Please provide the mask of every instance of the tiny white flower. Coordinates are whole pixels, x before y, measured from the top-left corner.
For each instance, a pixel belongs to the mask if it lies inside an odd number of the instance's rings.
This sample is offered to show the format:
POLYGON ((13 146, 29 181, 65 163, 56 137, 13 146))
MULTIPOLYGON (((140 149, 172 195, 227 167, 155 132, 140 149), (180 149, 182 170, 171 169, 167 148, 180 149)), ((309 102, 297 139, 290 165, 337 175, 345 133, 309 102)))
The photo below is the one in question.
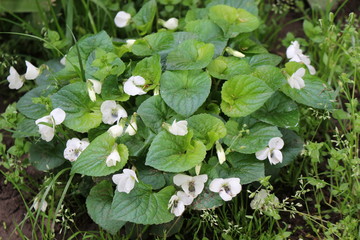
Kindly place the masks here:
POLYGON ((290 59, 289 61, 304 63, 307 67, 308 68, 311 75, 314 75, 316 72, 315 68, 311 65, 310 64, 311 62, 309 57, 303 54, 302 50, 300 48, 298 41, 293 41, 289 47, 287 48, 286 53, 287 58, 290 59))
POLYGON ((79 140, 78 138, 72 138, 67 141, 65 150, 64 151, 64 158, 72 162, 74 162, 87 147, 89 145, 89 141, 86 139, 79 140))
POLYGON ((137 115, 135 111, 130 120, 130 122, 125 131, 125 133, 127 133, 131 136, 135 135, 137 131, 138 127, 137 129, 136 117, 137 115))
POLYGON ((127 114, 124 108, 118 104, 116 104, 116 102, 112 100, 106 100, 101 104, 101 108, 100 108, 102 115, 102 120, 105 124, 109 124, 111 125, 123 118, 127 117, 127 114))
POLYGON ((178 174, 173 177, 173 181, 175 185, 179 186, 183 189, 185 193, 195 198, 203 191, 205 182, 208 180, 208 176, 206 174, 195 176, 194 177, 182 174, 178 174))
POLYGON ((166 21, 161 24, 166 28, 170 30, 175 30, 178 26, 178 19, 176 18, 171 18, 166 21))
POLYGON ((178 217, 179 216, 184 212, 185 208, 185 206, 190 205, 193 201, 193 197, 181 191, 178 191, 176 194, 171 197, 168 204, 168 208, 171 208, 170 212, 174 214, 174 215, 178 217))
POLYGON ((291 88, 295 88, 300 90, 301 88, 305 87, 305 83, 302 77, 305 75, 305 70, 304 68, 300 68, 295 72, 288 78, 288 82, 291 88))
POLYGON ((60 65, 61 63, 64 67, 66 64, 66 55, 63 55, 65 56, 60 59, 60 65))
POLYGON ((120 162, 121 160, 119 153, 117 150, 116 145, 113 150, 109 155, 106 160, 106 165, 109 167, 116 166, 117 162, 120 162))
POLYGON ((114 20, 116 26, 120 28, 123 28, 129 25, 131 19, 131 15, 128 13, 124 11, 119 11, 115 17, 114 20))
POLYGON ((280 150, 282 149, 284 145, 284 141, 279 137, 275 137, 271 139, 270 140, 268 145, 269 146, 264 149, 257 152, 256 153, 256 158, 260 160, 265 160, 267 157, 269 160, 270 164, 275 165, 282 162, 283 156, 280 150))
POLYGON ((122 135, 123 131, 123 126, 119 125, 115 125, 111 127, 108 130, 109 134, 114 138, 116 138, 122 135))
POLYGON ((210 183, 209 188, 212 192, 217 192, 224 201, 229 201, 239 193, 240 193, 242 189, 239 178, 229 178, 225 179, 221 178, 216 178, 210 183))
POLYGON ((39 127, 39 131, 42 139, 48 142, 52 140, 54 136, 55 132, 55 126, 60 124, 65 120, 66 114, 61 108, 55 108, 50 114, 50 115, 45 116, 35 121, 36 125, 39 127))
POLYGON ((37 198, 39 197, 35 197, 33 205, 32 205, 35 211, 39 209, 39 207, 41 211, 44 212, 45 212, 48 205, 47 201, 45 200, 41 202, 41 199, 37 198))
POLYGON ((168 129, 171 134, 181 136, 185 136, 188 132, 187 124, 188 124, 186 120, 183 120, 176 122, 176 118, 168 129))
POLYGON ((126 46, 129 48, 131 48, 135 42, 137 40, 133 39, 127 39, 126 42, 126 46))
POLYGON ((34 66, 34 65, 27 61, 25 61, 27 68, 25 75, 25 79, 29 80, 33 80, 37 78, 38 77, 40 73, 40 69, 34 66))
POLYGON ((10 69, 10 74, 7 78, 7 79, 9 83, 9 88, 12 89, 20 89, 23 85, 25 81, 25 79, 24 77, 19 75, 15 68, 11 66, 10 69))
POLYGON ((87 82, 87 88, 89 96, 91 100, 91 101, 95 102, 96 100, 96 94, 100 94, 101 92, 102 87, 102 83, 100 81, 91 79, 88 79, 87 82))
POLYGON ((123 169, 123 173, 121 174, 116 174, 112 176, 112 181, 117 185, 117 189, 119 192, 123 192, 128 193, 133 189, 135 185, 135 181, 138 182, 137 176, 136 175, 134 171, 130 169, 123 169))
POLYGON ((229 54, 235 56, 233 57, 244 58, 245 56, 245 55, 239 51, 237 51, 229 47, 226 47, 225 51, 229 54))
POLYGON ((223 164, 226 160, 226 156, 223 148, 221 144, 217 141, 216 142, 216 146, 217 156, 220 164, 223 164))
POLYGON ((140 87, 138 86, 143 86, 145 83, 146 82, 144 78, 140 76, 131 76, 124 84, 124 92, 129 95, 132 96, 139 95, 143 95, 147 93, 140 87))

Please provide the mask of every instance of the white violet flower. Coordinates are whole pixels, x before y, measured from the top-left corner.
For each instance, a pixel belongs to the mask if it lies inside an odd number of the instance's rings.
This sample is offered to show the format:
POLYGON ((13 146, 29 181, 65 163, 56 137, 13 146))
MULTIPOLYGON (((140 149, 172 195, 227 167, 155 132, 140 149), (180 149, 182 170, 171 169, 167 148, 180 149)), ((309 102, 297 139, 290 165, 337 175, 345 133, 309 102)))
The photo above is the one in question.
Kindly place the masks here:
POLYGON ((172 124, 168 129, 171 134, 181 136, 185 136, 188 132, 187 124, 188 124, 186 120, 182 120, 177 122, 176 119, 175 119, 172 124))
POLYGON ((137 176, 136 175, 134 171, 130 169, 123 169, 123 173, 121 174, 116 174, 112 176, 112 181, 117 185, 117 189, 119 192, 123 192, 128 193, 133 189, 135 185, 135 181, 138 182, 137 176))
POLYGON ((265 160, 267 157, 269 160, 270 164, 275 165, 282 162, 283 156, 280 150, 282 149, 284 145, 284 141, 279 137, 275 137, 269 140, 268 147, 267 147, 264 149, 257 152, 256 153, 256 158, 260 160, 265 160))
POLYGON ((77 159, 80 155, 87 147, 89 145, 89 141, 86 139, 79 140, 78 138, 72 138, 67 141, 65 150, 64 151, 64 158, 72 162, 76 161, 77 159))
POLYGON ((304 68, 300 68, 295 72, 288 78, 288 82, 291 88, 300 89, 305 87, 305 83, 302 77, 305 75, 305 70, 304 68))
POLYGON ((241 192, 242 188, 239 178, 229 178, 225 179, 221 178, 216 178, 210 183, 209 188, 212 192, 217 192, 224 201, 229 201, 239 193, 241 192))
POLYGON ((20 76, 19 74, 14 67, 11 66, 10 69, 10 73, 7 79, 9 83, 9 88, 12 89, 20 89, 23 85, 25 81, 25 80, 24 76, 20 76))
POLYGON ((64 67, 66 64, 66 55, 64 55, 60 60, 60 65, 61 63, 64 67))
POLYGON ((131 15, 128 13, 124 11, 119 11, 115 17, 114 20, 116 26, 120 28, 123 28, 129 25, 131 19, 131 15))
POLYGON ((216 146, 217 156, 220 164, 223 164, 226 160, 226 156, 223 148, 221 144, 217 141, 216 142, 216 146))
POLYGON ((101 92, 102 87, 102 83, 100 81, 91 79, 88 79, 87 82, 87 88, 89 96, 92 102, 95 102, 96 100, 96 94, 100 94, 101 92))
POLYGON ((315 68, 311 65, 310 64, 311 62, 309 57, 303 54, 302 50, 300 48, 298 41, 293 41, 289 47, 287 48, 286 53, 287 58, 290 59, 289 61, 304 63, 307 67, 308 68, 311 75, 314 75, 316 72, 315 68))
POLYGON ((115 122, 119 122, 120 119, 128 116, 127 113, 123 107, 118 104, 116 104, 116 102, 112 100, 106 100, 101 104, 101 108, 100 108, 102 115, 102 120, 105 124, 109 124, 111 125, 115 123, 115 122))
POLYGON ((25 75, 25 79, 29 80, 33 80, 37 78, 38 77, 40 73, 40 69, 34 66, 34 65, 27 61, 25 61, 27 68, 25 75))
POLYGON ((123 126, 119 125, 115 125, 111 127, 108 130, 109 134, 114 138, 116 138, 122 135, 123 133, 123 126))
POLYGON ((133 39, 127 39, 126 42, 126 47, 131 48, 135 42, 137 40, 133 39))
POLYGON ((195 176, 194 177, 182 174, 178 174, 173 177, 173 181, 175 185, 179 186, 183 189, 185 193, 195 198, 203 191, 205 182, 208 180, 208 176, 206 174, 195 176))
POLYGON ((41 203, 41 199, 40 199, 37 197, 35 197, 34 202, 32 206, 36 212, 40 207, 40 210, 43 212, 45 212, 48 205, 47 201, 45 200, 44 199, 41 203))
POLYGON ((144 78, 140 76, 131 76, 124 84, 124 92, 130 96, 143 95, 147 93, 141 88, 146 82, 144 78), (139 87, 140 85, 141 87, 139 87))
POLYGON ((121 160, 121 158, 118 151, 117 152, 117 148, 116 145, 115 145, 112 151, 106 159, 106 163, 107 167, 109 167, 116 166, 117 162, 120 162, 121 160))
POLYGON ((174 215, 178 217, 179 216, 184 212, 185 208, 185 206, 190 205, 193 201, 193 197, 181 191, 178 191, 176 194, 171 197, 169 201, 168 208, 171 208, 170 212, 174 214, 174 215))
POLYGON ((35 121, 36 125, 39 127, 39 131, 42 139, 48 142, 52 140, 54 136, 55 132, 55 126, 60 124, 65 120, 66 114, 61 108, 55 108, 50 114, 50 115, 45 116, 35 121))
POLYGON ((178 26, 178 19, 176 18, 172 18, 168 19, 169 20, 163 22, 162 25, 166 28, 170 30, 175 30, 178 26))
POLYGON ((125 133, 127 133, 131 136, 135 135, 137 131, 138 127, 137 129, 136 116, 137 116, 136 112, 134 112, 130 120, 130 122, 125 131, 125 133))

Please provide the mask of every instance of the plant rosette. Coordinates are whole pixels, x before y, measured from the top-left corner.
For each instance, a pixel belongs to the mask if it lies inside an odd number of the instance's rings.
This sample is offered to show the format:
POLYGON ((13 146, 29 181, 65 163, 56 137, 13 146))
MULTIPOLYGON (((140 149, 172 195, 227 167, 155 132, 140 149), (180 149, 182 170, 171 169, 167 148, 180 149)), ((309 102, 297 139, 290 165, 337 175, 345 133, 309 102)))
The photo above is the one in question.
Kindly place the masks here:
MULTIPOLYGON (((230 201, 240 193, 243 185, 257 181, 268 173, 292 162, 302 150, 303 142, 296 133, 300 123, 299 104, 322 109, 331 109, 335 93, 318 78, 308 71, 309 62, 297 45, 288 51, 292 58, 282 69, 277 66, 281 62, 281 57, 262 51, 249 53, 241 49, 241 39, 250 39, 251 34, 260 24, 255 5, 251 0, 240 9, 236 4, 224 5, 219 3, 235 1, 213 1, 198 15, 195 10, 190 10, 185 19, 179 19, 179 25, 161 27, 162 21, 158 21, 156 0, 146 2, 134 16, 121 11, 114 20, 118 27, 136 28, 142 37, 121 44, 117 43, 104 31, 82 38, 66 53, 65 65, 49 62, 47 69, 35 78, 36 87, 25 94, 17 104, 17 110, 25 117, 18 125, 18 131, 28 126, 29 131, 24 131, 22 137, 35 137, 30 150, 30 161, 41 170, 66 167, 65 163, 73 165, 70 173, 102 178, 102 182, 93 185, 87 200, 88 212, 92 219, 103 228, 113 233, 118 231, 126 222, 141 224, 159 224, 166 223, 183 214, 187 208, 198 209, 208 209, 222 205, 226 201, 230 201), (52 109, 65 113, 60 125, 52 109), (153 23, 159 23, 159 31, 151 34, 153 23), (307 61, 295 61, 298 55, 307 61), (43 142, 37 139, 39 128, 43 142)), ((11 69, 11 78, 23 84, 23 80, 11 69)))

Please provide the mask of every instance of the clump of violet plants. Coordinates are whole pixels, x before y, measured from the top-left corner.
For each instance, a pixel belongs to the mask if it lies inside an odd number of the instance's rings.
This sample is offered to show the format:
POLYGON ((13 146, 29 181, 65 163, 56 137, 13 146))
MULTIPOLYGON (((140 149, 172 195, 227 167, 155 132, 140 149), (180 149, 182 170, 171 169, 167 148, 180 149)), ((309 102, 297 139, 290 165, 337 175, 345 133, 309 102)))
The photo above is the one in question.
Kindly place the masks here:
POLYGON ((68 52, 63 59, 51 60, 38 68, 26 61, 27 71, 23 77, 11 66, 8 80, 10 89, 19 89, 30 80, 35 80, 35 87, 24 95, 16 104, 18 112, 24 116, 15 129, 15 136, 30 138, 33 143, 30 149, 30 162, 38 169, 44 171, 71 166, 71 173, 94 177, 94 183, 86 201, 88 213, 95 222, 111 233, 116 233, 127 222, 139 224, 159 224, 166 223, 183 214, 187 208, 202 210, 220 206, 240 193, 243 185, 257 181, 267 175, 273 174, 296 158, 303 148, 303 143, 298 135, 300 114, 298 105, 303 104, 314 108, 332 110, 335 93, 317 77, 309 57, 302 52, 298 42, 292 42, 286 53, 289 61, 280 69, 281 57, 271 54, 255 40, 251 33, 259 27, 257 7, 254 1, 235 1, 213 0, 204 8, 195 8, 189 11, 184 19, 171 18, 167 20, 157 19, 157 5, 155 0, 150 0, 133 16, 124 11, 119 11, 114 20, 116 27, 137 31, 141 37, 128 36, 128 39, 119 39, 104 32, 83 37, 68 52), (155 24, 158 30, 153 32, 155 24))

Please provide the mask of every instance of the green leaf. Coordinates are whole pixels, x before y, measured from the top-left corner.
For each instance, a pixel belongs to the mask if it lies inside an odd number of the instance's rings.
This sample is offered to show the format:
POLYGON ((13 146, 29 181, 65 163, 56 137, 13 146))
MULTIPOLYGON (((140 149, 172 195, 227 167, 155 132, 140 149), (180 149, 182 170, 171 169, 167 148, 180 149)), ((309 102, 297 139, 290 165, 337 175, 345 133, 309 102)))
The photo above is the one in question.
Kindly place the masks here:
POLYGON ((200 70, 193 70, 191 71, 166 71, 162 76, 160 85, 160 89, 161 97, 165 100, 166 104, 179 114, 185 116, 190 116, 204 103, 210 92, 211 84, 211 78, 207 73, 200 70))
POLYGON ((207 6, 208 8, 217 5, 227 5, 236 8, 240 8, 244 9, 252 14, 257 16, 258 14, 258 8, 256 2, 252 0, 212 0, 207 6))
POLYGON ((91 129, 99 126, 102 121, 102 115, 100 111, 100 103, 91 101, 88 95, 86 84, 82 82, 77 82, 66 86, 61 89, 55 94, 51 96, 52 103, 54 108, 60 108, 66 112, 66 116, 65 120, 63 124, 69 128, 79 132, 86 132, 91 129))
POLYGON ((203 191, 194 201, 191 206, 192 209, 199 210, 203 210, 215 208, 220 206, 224 204, 224 202, 218 193, 213 192, 208 189, 208 185, 203 191))
POLYGON ((168 54, 166 64, 167 70, 186 70, 201 69, 206 67, 210 63, 212 58, 214 54, 214 44, 207 44, 193 39, 189 39, 181 43, 173 50, 168 54))
POLYGON ((188 122, 189 127, 194 131, 194 137, 202 141, 206 147, 207 150, 211 149, 215 143, 215 142, 221 138, 225 137, 226 133, 226 128, 224 124, 220 119, 213 116, 209 114, 199 114, 191 117, 187 120, 188 122))
POLYGON ((269 140, 274 137, 281 137, 282 135, 278 128, 264 123, 258 122, 247 123, 244 118, 239 118, 235 119, 230 119, 225 125, 227 129, 227 134, 224 139, 224 143, 231 149, 238 152, 248 154, 254 153, 265 148, 268 144, 269 140))
POLYGON ((166 183, 165 178, 162 172, 158 170, 145 166, 138 166, 137 164, 138 173, 138 177, 140 181, 146 184, 148 184, 152 186, 152 188, 156 190, 161 188, 165 186, 166 183))
POLYGON ((16 105, 18 110, 27 117, 33 119, 38 119, 47 115, 49 115, 50 111, 49 112, 44 104, 37 103, 34 103, 33 100, 35 98, 41 98, 46 97, 53 93, 55 91, 55 87, 51 86, 42 85, 33 89, 28 92, 22 97, 20 99, 16 105))
POLYGON ((138 39, 131 48, 133 53, 138 56, 149 56, 154 54, 158 54, 162 55, 167 53, 170 49, 172 49, 174 41, 174 37, 172 33, 167 31, 163 31, 165 32, 160 32, 148 35, 141 39, 138 39))
POLYGON ((159 170, 170 172, 180 172, 188 170, 194 167, 201 162, 202 162, 205 157, 206 153, 206 148, 202 142, 196 140, 191 142, 193 134, 190 130, 186 136, 176 136, 171 134, 166 131, 162 131, 155 137, 149 149, 146 159, 146 165, 153 167, 159 170))
POLYGON ((260 23, 257 17, 244 9, 238 9, 225 5, 217 5, 209 8, 209 14, 210 19, 218 25, 222 29, 224 33, 226 38, 232 38, 236 37, 239 33, 251 32, 258 28, 260 23))
POLYGON ((60 62, 60 61, 56 59, 52 59, 44 63, 47 67, 47 68, 43 70, 39 76, 35 79, 35 83, 40 86, 42 85, 46 85, 47 86, 52 85, 56 83, 56 79, 54 78, 54 74, 64 68, 64 67, 60 62))
POLYGON ((123 101, 127 101, 130 97, 130 96, 126 94, 123 90, 122 84, 120 84, 117 77, 113 75, 106 77, 102 85, 101 92, 101 96, 103 100, 110 100, 123 101))
POLYGON ((77 173, 89 176, 106 176, 119 170, 123 168, 127 162, 128 158, 128 151, 127 147, 123 144, 116 145, 115 140, 108 132, 106 132, 94 139, 90 144, 80 155, 77 160, 73 163, 72 170, 72 174, 77 173), (115 145, 120 156, 121 161, 116 163, 116 166, 108 167, 106 164, 106 160, 112 151, 115 145))
POLYGON ((219 26, 207 19, 200 19, 202 20, 198 20, 192 21, 187 23, 185 27, 186 31, 194 33, 198 36, 198 39, 204 42, 213 44, 215 47, 215 56, 218 56, 222 54, 224 49, 225 48, 227 43, 227 39, 223 36, 223 33, 219 26))
POLYGON ((177 114, 172 110, 172 109, 168 107, 159 94, 158 96, 153 96, 143 102, 139 107, 137 111, 137 112, 147 127, 151 128, 154 132, 156 132, 160 131, 162 123, 165 122, 177 114))
POLYGON ((264 65, 268 65, 277 66, 282 60, 283 59, 279 56, 272 54, 267 53, 265 54, 259 54, 249 57, 251 58, 245 58, 248 59, 250 66, 254 67, 264 65))
POLYGON ((286 84, 281 87, 281 91, 286 95, 295 101, 302 104, 312 107, 320 109, 334 109, 334 105, 336 94, 330 87, 321 81, 318 77, 309 75, 306 74, 303 78, 305 83, 305 87, 299 90, 294 88, 291 88, 289 84, 286 84))
POLYGON ((59 143, 55 143, 55 141, 50 142, 40 141, 39 142, 32 144, 30 148, 29 155, 30 155, 29 160, 32 165, 37 169, 41 171, 47 171, 51 169, 55 168, 61 165, 65 162, 65 160, 63 156, 63 152, 65 147, 63 144, 59 143))
POLYGON ((286 80, 280 69, 274 66, 268 65, 263 65, 256 67, 254 71, 250 74, 262 80, 270 87, 274 90, 278 90, 283 84, 286 80))
POLYGON ((35 123, 34 119, 31 119, 25 118, 18 122, 18 123, 16 127, 16 131, 14 132, 12 136, 15 138, 21 138, 28 137, 39 136, 39 129, 37 125, 35 123))
POLYGON ((127 222, 123 221, 115 220, 110 218, 111 210, 111 206, 114 194, 113 193, 112 183, 108 181, 102 181, 92 188, 86 200, 86 204, 88 213, 92 220, 106 230, 112 234, 114 234, 120 230, 120 228, 127 222))
POLYGON ((155 0, 150 0, 142 6, 142 7, 139 11, 132 19, 132 20, 135 24, 136 28, 140 31, 140 35, 144 35, 151 32, 153 21, 155 17, 155 15, 157 11, 157 5, 155 0))
POLYGON ((236 57, 228 57, 220 56, 212 61, 207 67, 208 72, 209 71, 210 75, 214 77, 219 79, 223 79, 227 80, 237 75, 241 75, 250 74, 252 70, 251 69, 247 61, 236 57))
POLYGON ((232 117, 241 117, 246 116, 260 108, 271 96, 273 94, 273 90, 263 81, 258 78, 248 75, 236 76, 224 83, 221 93, 222 98, 221 109, 227 116, 232 117))
POLYGON ((251 115, 261 121, 280 127, 287 128, 293 128, 297 126, 299 122, 300 118, 300 113, 297 104, 280 92, 276 92, 260 109, 251 115))
POLYGON ((159 55, 153 55, 153 56, 145 58, 137 63, 132 73, 133 76, 142 76, 146 81, 146 85, 150 85, 152 86, 146 88, 147 91, 153 89, 159 85, 159 83, 161 76, 162 69, 160 61, 161 59, 159 55))
POLYGON ((139 224, 159 224, 168 222, 172 220, 174 216, 168 209, 168 203, 175 190, 174 186, 169 186, 156 193, 154 193, 149 185, 142 184, 137 182, 134 189, 128 194, 116 191, 115 196, 113 200, 111 211, 111 218, 116 220, 127 221, 139 224))
POLYGON ((93 35, 86 36, 80 40, 76 43, 77 47, 73 46, 69 51, 66 57, 66 63, 65 68, 71 70, 79 70, 80 68, 79 58, 78 54, 80 55, 80 59, 84 68, 86 64, 86 61, 91 53, 96 49, 99 48, 107 52, 111 52, 114 48, 111 39, 105 31, 101 31, 100 33, 93 35), (79 49, 79 54, 78 52, 79 49))

